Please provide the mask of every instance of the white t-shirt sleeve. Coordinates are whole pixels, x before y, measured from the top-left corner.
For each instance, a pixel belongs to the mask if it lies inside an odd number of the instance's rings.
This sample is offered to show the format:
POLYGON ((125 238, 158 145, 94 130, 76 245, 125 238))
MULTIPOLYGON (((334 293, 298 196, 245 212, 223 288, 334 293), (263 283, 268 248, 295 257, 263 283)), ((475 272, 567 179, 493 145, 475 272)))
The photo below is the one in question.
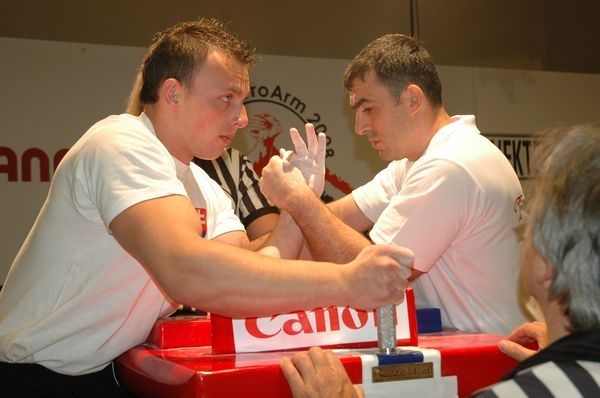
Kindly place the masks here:
MULTIPOLYGON (((166 149, 154 136, 146 132, 137 133, 127 130, 105 132, 101 129, 84 143, 85 147, 80 153, 79 159, 74 164, 75 169, 74 193, 76 206, 83 216, 93 221, 101 219, 106 226, 121 212, 135 204, 147 200, 174 194, 185 195, 185 190, 182 184, 177 178, 173 161, 166 149)), ((103 129, 111 129, 109 124, 103 129)))
MULTIPOLYGON (((212 238, 213 238, 226 233, 236 231, 246 231, 243 225, 235 213, 233 208, 230 206, 224 206, 219 210, 217 212, 217 218, 212 238)), ((225 204, 228 202, 222 201, 221 204, 225 204)))
POLYGON ((190 164, 195 179, 202 187, 202 193, 206 201, 207 211, 210 212, 211 220, 211 225, 206 239, 212 239, 225 233, 236 231, 244 231, 245 229, 234 210, 232 201, 219 184, 210 178, 201 168, 194 164, 190 164))
POLYGON ((353 190, 352 196, 359 209, 366 215, 374 224, 388 205, 393 196, 397 194, 405 171, 406 165, 406 161, 394 161, 381 171, 369 182, 353 190))
POLYGON ((391 243, 410 248, 415 254, 414 268, 426 273, 431 268, 457 237, 463 224, 468 217, 469 203, 474 186, 473 181, 463 168, 447 160, 437 159, 412 167, 398 191, 391 199, 376 221, 369 237, 376 243, 391 243))

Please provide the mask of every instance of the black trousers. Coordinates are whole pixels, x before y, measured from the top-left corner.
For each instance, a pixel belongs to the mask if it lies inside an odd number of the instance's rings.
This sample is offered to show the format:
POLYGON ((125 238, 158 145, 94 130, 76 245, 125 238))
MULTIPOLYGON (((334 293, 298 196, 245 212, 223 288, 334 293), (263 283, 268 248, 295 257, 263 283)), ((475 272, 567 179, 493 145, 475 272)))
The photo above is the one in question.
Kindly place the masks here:
POLYGON ((71 376, 57 373, 37 364, 17 364, 0 362, 0 397, 15 398, 101 398, 105 397, 118 398, 127 398, 136 397, 120 387, 114 377, 112 364, 97 372, 78 376, 71 376))

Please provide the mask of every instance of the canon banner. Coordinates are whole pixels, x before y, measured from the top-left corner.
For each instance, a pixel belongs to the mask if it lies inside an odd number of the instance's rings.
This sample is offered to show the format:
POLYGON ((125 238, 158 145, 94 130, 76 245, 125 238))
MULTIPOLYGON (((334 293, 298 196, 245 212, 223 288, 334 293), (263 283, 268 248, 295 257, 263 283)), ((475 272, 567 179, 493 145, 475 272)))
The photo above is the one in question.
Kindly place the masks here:
MULTIPOLYGON (((370 311, 360 310, 348 307, 329 307, 327 308, 317 308, 310 311, 301 311, 256 318, 233 319, 211 314, 212 344, 213 353, 255 352, 288 349, 307 348, 315 345, 333 347, 370 347, 377 346, 378 335, 377 330, 379 321, 375 310, 370 311)), ((412 289, 407 289, 404 301, 395 306, 394 317, 396 340, 399 346, 417 345, 417 329, 414 297, 412 289)))

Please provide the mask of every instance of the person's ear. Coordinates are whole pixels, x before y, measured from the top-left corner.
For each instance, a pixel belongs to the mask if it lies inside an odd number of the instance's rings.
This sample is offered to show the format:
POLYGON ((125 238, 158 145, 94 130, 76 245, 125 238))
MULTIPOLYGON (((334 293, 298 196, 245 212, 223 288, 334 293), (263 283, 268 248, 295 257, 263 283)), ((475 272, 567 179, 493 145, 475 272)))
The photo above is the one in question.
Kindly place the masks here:
POLYGON ((161 96, 165 102, 169 107, 174 107, 178 105, 180 98, 181 88, 181 84, 176 79, 172 78, 167 78, 163 83, 161 90, 161 96))
POLYGON ((415 113, 419 110, 423 103, 424 99, 424 94, 420 87, 414 84, 409 84, 406 88, 404 92, 407 103, 411 113, 415 113))
POLYGON ((538 283, 542 286, 548 291, 550 290, 553 281, 555 276, 556 270, 554 265, 548 260, 544 258, 540 254, 539 263, 539 267, 540 267, 538 275, 537 274, 538 279, 538 283))

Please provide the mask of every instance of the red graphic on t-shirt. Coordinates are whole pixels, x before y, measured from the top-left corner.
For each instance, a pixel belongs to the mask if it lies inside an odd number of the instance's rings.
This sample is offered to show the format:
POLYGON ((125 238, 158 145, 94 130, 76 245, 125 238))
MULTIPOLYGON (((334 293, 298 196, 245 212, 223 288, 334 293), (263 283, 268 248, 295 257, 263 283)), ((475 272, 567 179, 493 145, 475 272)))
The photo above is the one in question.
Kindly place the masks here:
POLYGON ((201 238, 205 238, 207 234, 207 212, 205 208, 196 208, 196 211, 198 215, 201 222, 201 238))

